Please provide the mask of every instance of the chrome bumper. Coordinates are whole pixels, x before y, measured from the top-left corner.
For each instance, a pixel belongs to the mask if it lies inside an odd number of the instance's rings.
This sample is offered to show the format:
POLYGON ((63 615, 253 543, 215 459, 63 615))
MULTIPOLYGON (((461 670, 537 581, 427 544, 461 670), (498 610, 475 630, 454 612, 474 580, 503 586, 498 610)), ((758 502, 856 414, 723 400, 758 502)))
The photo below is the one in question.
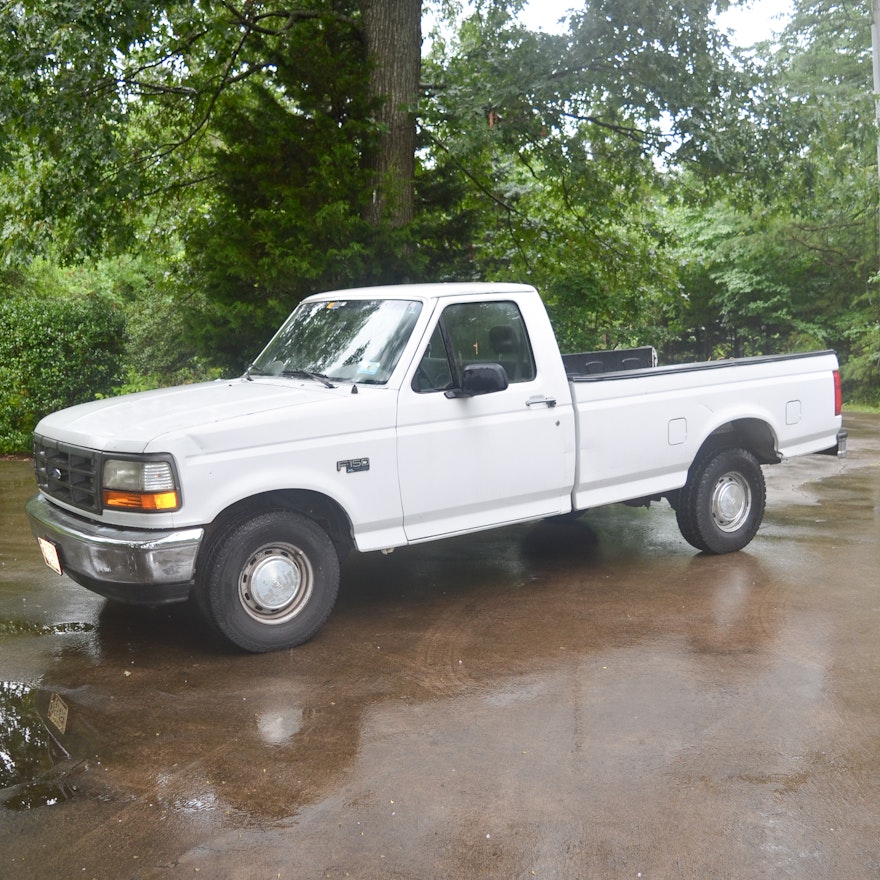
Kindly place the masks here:
POLYGON ((841 459, 845 459, 847 452, 847 441, 848 433, 846 429, 841 429, 837 435, 835 445, 826 449, 822 450, 819 454, 835 456, 841 459))
POLYGON ((194 577, 196 559, 204 531, 201 527, 173 531, 132 529, 92 522, 73 515, 52 505, 41 493, 27 502, 26 509, 34 536, 45 540, 56 548, 63 572, 79 584, 101 595, 127 603, 153 605, 185 600, 188 596, 194 577))

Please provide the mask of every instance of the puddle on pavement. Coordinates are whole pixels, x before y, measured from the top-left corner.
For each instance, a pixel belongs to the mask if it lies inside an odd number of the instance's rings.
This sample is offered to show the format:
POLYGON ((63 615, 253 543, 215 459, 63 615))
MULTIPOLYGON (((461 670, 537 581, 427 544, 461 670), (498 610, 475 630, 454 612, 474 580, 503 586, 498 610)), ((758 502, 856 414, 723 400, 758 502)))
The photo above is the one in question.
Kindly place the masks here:
POLYGON ((18 682, 0 681, 0 805, 10 810, 24 810, 53 805, 70 799, 76 794, 76 786, 68 781, 71 757, 68 733, 70 721, 69 705, 61 696, 18 682))
POLYGON ((59 635, 75 633, 89 633, 95 630, 94 624, 79 622, 71 622, 55 624, 40 624, 32 621, 11 619, 5 620, 0 619, 0 636, 13 635, 34 635, 38 636, 51 635, 59 635))

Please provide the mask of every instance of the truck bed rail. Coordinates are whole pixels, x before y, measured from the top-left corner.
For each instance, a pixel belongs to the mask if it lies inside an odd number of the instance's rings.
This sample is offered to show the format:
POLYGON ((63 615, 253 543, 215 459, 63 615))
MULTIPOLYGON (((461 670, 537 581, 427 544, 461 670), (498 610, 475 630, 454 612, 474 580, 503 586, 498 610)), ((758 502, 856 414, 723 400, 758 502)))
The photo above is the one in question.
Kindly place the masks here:
POLYGON ((657 367, 657 351, 651 346, 645 346, 634 348, 597 351, 562 355, 567 376, 572 377, 657 367))

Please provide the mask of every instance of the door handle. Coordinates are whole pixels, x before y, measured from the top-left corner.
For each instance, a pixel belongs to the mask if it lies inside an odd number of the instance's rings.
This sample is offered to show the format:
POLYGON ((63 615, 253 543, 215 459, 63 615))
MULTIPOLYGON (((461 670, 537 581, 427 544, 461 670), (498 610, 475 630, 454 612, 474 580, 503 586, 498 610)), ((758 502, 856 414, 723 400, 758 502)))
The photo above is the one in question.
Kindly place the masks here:
POLYGON ((526 402, 526 406, 530 407, 534 405, 545 405, 549 408, 555 407, 557 403, 557 399, 550 397, 543 397, 538 396, 530 398, 526 402))

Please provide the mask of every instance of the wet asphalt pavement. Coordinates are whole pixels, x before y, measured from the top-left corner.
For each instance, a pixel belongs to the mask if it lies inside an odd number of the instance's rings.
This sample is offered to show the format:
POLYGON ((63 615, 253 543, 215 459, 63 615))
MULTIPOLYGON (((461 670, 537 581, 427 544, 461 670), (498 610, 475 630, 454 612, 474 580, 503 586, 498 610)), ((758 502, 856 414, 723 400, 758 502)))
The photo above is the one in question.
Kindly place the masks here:
POLYGON ((879 878, 880 861, 880 416, 851 415, 848 460, 815 456, 768 469, 768 513, 748 550, 725 557, 700 557, 681 539, 666 502, 647 510, 607 507, 567 525, 537 524, 348 560, 336 610, 314 641, 294 650, 255 656, 232 652, 205 633, 187 606, 150 612, 110 605, 44 567, 21 507, 34 489, 29 463, 0 464, 0 878, 419 878, 677 878, 879 878))

